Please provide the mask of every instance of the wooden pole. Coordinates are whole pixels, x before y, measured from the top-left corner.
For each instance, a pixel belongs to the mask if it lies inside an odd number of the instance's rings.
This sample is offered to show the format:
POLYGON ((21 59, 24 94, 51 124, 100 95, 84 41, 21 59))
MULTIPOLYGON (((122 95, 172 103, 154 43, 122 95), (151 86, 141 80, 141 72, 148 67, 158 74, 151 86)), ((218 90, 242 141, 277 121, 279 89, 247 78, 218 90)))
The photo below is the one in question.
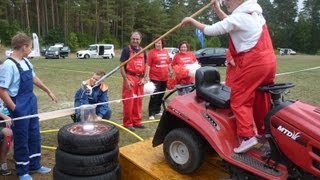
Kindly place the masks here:
MULTIPOLYGON (((181 27, 182 23, 180 21, 180 23, 176 25, 176 26, 169 30, 158 38, 142 49, 137 53, 133 56, 127 60, 123 62, 117 67, 102 77, 97 81, 96 81, 95 85, 99 84, 102 81, 106 78, 110 76, 118 70, 129 62, 143 52, 149 48, 157 42, 165 37, 180 27, 181 27)), ((203 7, 189 17, 195 18, 193 17, 197 16, 205 10, 212 5, 211 1, 210 3, 203 7)))

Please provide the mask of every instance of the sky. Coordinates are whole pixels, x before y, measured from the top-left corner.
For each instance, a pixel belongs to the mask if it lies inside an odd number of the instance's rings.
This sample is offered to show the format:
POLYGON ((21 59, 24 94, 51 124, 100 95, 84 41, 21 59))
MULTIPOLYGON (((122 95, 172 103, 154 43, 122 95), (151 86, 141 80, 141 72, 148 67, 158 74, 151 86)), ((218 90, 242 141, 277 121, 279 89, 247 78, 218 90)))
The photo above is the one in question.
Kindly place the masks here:
MULTIPOLYGON (((300 11, 302 9, 303 5, 303 0, 298 0, 298 11, 300 11)), ((269 0, 272 2, 273 2, 273 0, 269 0)))
POLYGON ((300 11, 303 6, 303 0, 299 0, 298 3, 298 10, 300 11))

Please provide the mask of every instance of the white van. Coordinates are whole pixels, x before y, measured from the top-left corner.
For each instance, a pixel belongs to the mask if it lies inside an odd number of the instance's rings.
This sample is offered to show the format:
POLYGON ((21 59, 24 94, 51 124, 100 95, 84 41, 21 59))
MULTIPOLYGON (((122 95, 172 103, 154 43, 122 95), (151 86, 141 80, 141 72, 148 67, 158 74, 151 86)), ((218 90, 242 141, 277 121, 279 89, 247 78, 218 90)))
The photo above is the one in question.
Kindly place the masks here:
POLYGON ((111 59, 115 56, 114 49, 114 45, 112 44, 93 44, 88 46, 90 47, 86 50, 81 50, 76 53, 77 57, 77 58, 81 59, 96 58, 106 58, 111 59))

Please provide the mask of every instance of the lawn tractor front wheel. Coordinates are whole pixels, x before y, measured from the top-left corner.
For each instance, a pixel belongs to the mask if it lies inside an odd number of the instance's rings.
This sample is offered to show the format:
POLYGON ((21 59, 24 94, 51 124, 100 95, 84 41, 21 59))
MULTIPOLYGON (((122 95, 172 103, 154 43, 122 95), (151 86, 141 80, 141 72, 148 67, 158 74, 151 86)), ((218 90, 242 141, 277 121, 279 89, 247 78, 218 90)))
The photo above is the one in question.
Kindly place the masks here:
POLYGON ((175 129, 168 133, 164 140, 163 147, 164 155, 166 159, 172 167, 174 169, 182 174, 186 174, 194 172, 195 170, 199 168, 203 161, 204 153, 204 141, 202 137, 197 133, 191 129, 187 128, 178 128, 180 129, 175 129))

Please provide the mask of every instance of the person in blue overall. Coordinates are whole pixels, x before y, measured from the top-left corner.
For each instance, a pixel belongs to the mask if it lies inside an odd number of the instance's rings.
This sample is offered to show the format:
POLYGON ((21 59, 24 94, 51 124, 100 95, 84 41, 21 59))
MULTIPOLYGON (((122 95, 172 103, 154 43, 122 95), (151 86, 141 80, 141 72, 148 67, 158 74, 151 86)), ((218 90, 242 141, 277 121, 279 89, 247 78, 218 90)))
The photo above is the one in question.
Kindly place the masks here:
MULTIPOLYGON (((76 92, 75 97, 74 106, 77 107, 87 104, 95 104, 99 103, 100 104, 96 106, 96 115, 95 120, 108 119, 108 121, 111 117, 112 112, 109 106, 108 101, 109 101, 108 94, 108 86, 104 83, 102 82, 98 85, 94 87, 94 84, 99 80, 105 75, 105 72, 101 70, 97 70, 90 79, 84 81, 86 85, 82 87, 76 92), (89 89, 87 89, 87 85, 89 89)), ((73 118, 74 122, 80 122, 81 118, 80 117, 80 109, 76 109, 75 112, 75 117, 73 118)))
MULTIPOLYGON (((38 114, 37 99, 33 91, 33 83, 42 90, 46 92, 51 99, 55 102, 58 100, 48 87, 36 76, 32 65, 28 59, 26 58, 31 51, 32 45, 32 38, 23 33, 19 32, 12 39, 11 43, 13 51, 12 56, 5 61, 1 67, 0 74, 0 97, 4 102, 10 113, 11 119, 31 115, 38 114)), ((39 117, 34 117, 32 118, 25 118, 21 120, 13 121, 12 127, 14 142, 14 157, 17 174, 20 180, 32 180, 30 173, 43 173, 41 174, 49 173, 52 169, 41 165, 41 140, 39 128, 39 117)))

